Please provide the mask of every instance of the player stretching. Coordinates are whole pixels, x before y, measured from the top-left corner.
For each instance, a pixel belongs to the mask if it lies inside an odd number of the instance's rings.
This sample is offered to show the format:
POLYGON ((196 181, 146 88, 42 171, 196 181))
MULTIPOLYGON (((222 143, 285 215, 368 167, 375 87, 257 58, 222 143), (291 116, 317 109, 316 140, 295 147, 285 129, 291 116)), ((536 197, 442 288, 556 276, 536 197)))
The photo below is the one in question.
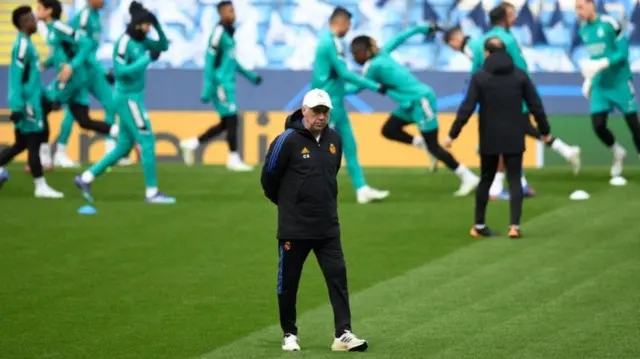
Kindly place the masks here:
POLYGON ((386 94, 386 87, 367 79, 361 77, 349 71, 344 61, 344 47, 341 39, 345 36, 351 25, 351 13, 344 8, 337 6, 330 17, 329 30, 320 35, 315 55, 311 87, 322 89, 329 94, 333 107, 330 118, 330 124, 341 136, 343 143, 343 149, 348 171, 355 189, 358 203, 365 204, 375 200, 381 200, 389 196, 389 192, 379 190, 369 187, 366 183, 363 172, 357 157, 357 148, 353 131, 346 110, 344 102, 345 90, 345 82, 349 82, 360 87, 386 94))
POLYGON ((141 150, 141 158, 146 189, 145 198, 147 203, 175 203, 175 199, 162 194, 158 190, 155 156, 155 138, 148 115, 143 102, 147 67, 154 61, 159 58, 161 52, 168 50, 168 41, 156 17, 134 0, 130 6, 131 21, 127 26, 126 32, 115 42, 113 56, 115 83, 114 101, 121 128, 115 149, 105 156, 81 175, 75 177, 75 183, 87 199, 91 201, 90 186, 93 181, 107 169, 130 152, 135 143, 139 143, 141 150), (156 42, 146 37, 152 25, 160 37, 156 42))
MULTIPOLYGON (((356 62, 363 66, 363 76, 386 86, 391 89, 386 94, 400 106, 391 115, 388 121, 415 122, 426 144, 428 151, 457 175, 461 181, 461 185, 455 196, 466 196, 476 188, 480 178, 463 165, 457 162, 451 154, 438 144, 437 97, 432 89, 418 80, 411 72, 392 58, 391 53, 413 35, 420 33, 427 34, 434 29, 427 26, 420 26, 406 30, 390 40, 383 48, 379 50, 374 40, 368 36, 359 36, 353 39, 351 46, 351 51, 356 62)), ((389 133, 387 138, 411 145, 413 141, 412 137, 400 128, 397 132, 389 133)))
MULTIPOLYGON (((491 11, 490 15, 493 28, 479 40, 466 38, 460 28, 454 28, 447 31, 444 37, 446 43, 454 49, 462 52, 469 56, 472 62, 472 73, 481 68, 484 62, 484 41, 491 37, 498 37, 505 45, 507 51, 516 65, 528 74, 528 67, 517 42, 510 30, 516 19, 514 5, 507 3, 502 3, 491 11)), ((578 174, 581 164, 579 147, 568 145, 558 137, 552 137, 550 141, 544 143, 568 161, 573 167, 574 173, 578 174)), ((490 190, 490 196, 494 199, 499 198, 508 199, 508 192, 504 190, 505 173, 501 164, 490 190)), ((527 134, 541 141, 542 137, 529 120, 528 110, 523 103, 523 110, 528 122, 527 134)), ((535 193, 528 184, 524 173, 521 179, 525 196, 530 196, 535 193)))
POLYGON ((200 145, 206 143, 226 131, 226 137, 230 152, 227 161, 226 165, 229 170, 242 172, 254 170, 253 168, 242 161, 237 151, 237 133, 238 121, 236 99, 236 72, 239 72, 250 81, 257 85, 262 82, 262 78, 253 72, 246 69, 235 59, 235 47, 236 43, 234 37, 235 11, 231 1, 221 1, 217 6, 220 22, 214 29, 209 39, 207 52, 205 56, 203 89, 201 100, 204 103, 212 102, 221 119, 220 123, 211 127, 200 136, 181 141, 181 147, 185 163, 190 166, 195 163, 195 152, 200 145))
MULTIPOLYGON (((81 127, 105 135, 117 136, 118 126, 92 120, 89 116, 89 101, 87 85, 89 78, 87 60, 91 52, 91 41, 81 32, 75 30, 61 21, 62 7, 59 0, 38 0, 37 15, 38 20, 45 22, 48 30, 47 41, 53 52, 51 62, 59 74, 50 87, 53 99, 68 106, 68 110, 81 127)), ((50 158, 42 158, 43 162, 50 161, 50 158)))
MULTIPOLYGON (((96 57, 100 42, 102 27, 100 21, 99 10, 103 8, 104 4, 104 0, 88 0, 86 5, 74 18, 70 24, 74 30, 80 32, 87 37, 91 44, 91 52, 87 58, 88 72, 88 90, 103 106, 105 113, 105 122, 110 125, 115 123, 112 93, 113 90, 111 85, 113 80, 112 74, 108 73, 96 57)), ((56 147, 56 152, 54 156, 54 166, 66 168, 70 167, 78 167, 78 164, 73 162, 68 156, 66 150, 66 146, 72 130, 74 119, 73 115, 67 107, 61 127, 56 147)), ((112 137, 108 136, 106 140, 106 153, 110 152, 115 146, 115 141, 112 137)), ((125 165, 131 163, 127 158, 123 158, 119 163, 125 165)))
POLYGON ((31 40, 31 36, 37 32, 37 22, 30 7, 21 5, 12 12, 12 22, 19 32, 13 46, 9 73, 8 90, 8 102, 11 112, 10 119, 14 122, 15 134, 15 143, 0 152, 0 188, 8 179, 10 174, 2 167, 27 148, 28 152, 28 161, 35 184, 35 198, 64 198, 63 194, 49 187, 43 175, 43 170, 40 159, 40 146, 43 139, 46 117, 51 109, 50 103, 43 95, 39 66, 39 56, 35 47, 31 40))
POLYGON ((585 77, 583 92, 590 101, 590 109, 593 128, 598 137, 613 153, 613 164, 610 171, 612 177, 621 176, 626 151, 620 144, 616 143, 614 136, 607 127, 607 118, 610 111, 616 108, 623 114, 633 138, 636 149, 640 154, 640 126, 637 113, 638 109, 630 66, 628 58, 628 41, 620 24, 610 16, 597 14, 593 0, 577 0, 576 5, 576 10, 581 23, 579 34, 589 53, 590 59, 586 61, 582 68, 582 72, 585 77))

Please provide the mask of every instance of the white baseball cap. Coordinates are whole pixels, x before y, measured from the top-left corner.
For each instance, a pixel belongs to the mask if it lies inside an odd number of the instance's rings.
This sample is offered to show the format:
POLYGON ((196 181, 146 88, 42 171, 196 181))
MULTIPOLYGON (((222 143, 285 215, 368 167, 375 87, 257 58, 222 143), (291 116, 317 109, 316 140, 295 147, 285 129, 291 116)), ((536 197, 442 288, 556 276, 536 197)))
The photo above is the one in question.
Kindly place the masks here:
POLYGON ((326 91, 319 89, 313 89, 308 92, 304 96, 302 105, 309 108, 313 108, 317 106, 325 106, 331 109, 333 108, 330 97, 326 91))

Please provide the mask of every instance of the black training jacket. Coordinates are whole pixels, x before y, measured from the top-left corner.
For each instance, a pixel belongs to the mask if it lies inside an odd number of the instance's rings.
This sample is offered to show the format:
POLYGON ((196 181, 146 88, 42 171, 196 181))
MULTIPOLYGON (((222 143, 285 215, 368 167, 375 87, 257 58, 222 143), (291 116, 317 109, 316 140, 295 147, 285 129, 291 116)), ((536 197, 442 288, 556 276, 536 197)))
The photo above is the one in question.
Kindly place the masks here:
POLYGON ((277 238, 283 240, 304 240, 337 238, 340 232, 337 208, 337 175, 341 166, 342 144, 338 133, 332 129, 326 128, 321 132, 319 143, 314 137, 302 124, 302 111, 298 110, 287 117, 284 132, 274 139, 270 146, 262 169, 261 182, 265 194, 278 208, 278 227, 277 238))
POLYGON ((482 68, 473 74, 466 97, 461 104, 449 134, 452 139, 456 138, 474 111, 479 103, 479 141, 480 153, 488 155, 510 153, 520 153, 525 151, 525 138, 528 116, 523 114, 522 102, 524 101, 533 115, 541 134, 546 135, 550 132, 549 124, 540 98, 533 83, 527 74, 515 66, 510 56, 505 52, 498 52, 488 56, 482 68))

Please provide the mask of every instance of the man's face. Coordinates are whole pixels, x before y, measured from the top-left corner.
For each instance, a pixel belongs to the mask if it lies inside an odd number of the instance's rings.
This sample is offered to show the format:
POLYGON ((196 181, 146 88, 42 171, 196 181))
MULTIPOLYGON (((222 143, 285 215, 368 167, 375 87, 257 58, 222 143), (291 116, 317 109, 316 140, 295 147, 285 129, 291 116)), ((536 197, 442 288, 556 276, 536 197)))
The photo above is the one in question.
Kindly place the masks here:
POLYGON ((370 51, 363 49, 358 50, 354 51, 352 48, 352 54, 354 58, 354 59, 359 65, 363 65, 368 61, 371 56, 370 55, 370 51))
POLYGON ((38 2, 36 8, 36 16, 37 20, 42 21, 50 19, 52 10, 50 9, 45 8, 40 2, 38 2))
POLYGON ((151 28, 151 23, 143 23, 139 25, 139 28, 144 34, 148 34, 151 28))
POLYGON ((226 5, 221 8, 219 13, 221 21, 225 24, 231 25, 235 23, 236 19, 235 11, 233 5, 226 5))
POLYGON ((336 30, 336 35, 341 38, 343 38, 348 32, 351 26, 351 20, 349 17, 345 16, 339 16, 334 19, 334 26, 336 30))
POLYGON ((577 0, 576 3, 576 11, 577 15, 580 20, 591 20, 595 12, 595 8, 593 3, 589 1, 585 0, 577 0))
POLYGON ((506 12, 506 22, 507 28, 510 28, 515 25, 516 19, 517 19, 515 7, 511 6, 506 6, 505 10, 506 12))
POLYGON ((37 21, 34 14, 33 13, 29 13, 22 16, 20 20, 21 24, 21 28, 25 30, 28 34, 33 34, 37 32, 37 21))
POLYGON ((451 35, 447 44, 454 49, 458 51, 461 51, 463 46, 464 40, 464 35, 462 31, 458 30, 451 34, 451 35))
POLYGON ((102 9, 104 6, 104 0, 88 0, 89 5, 94 9, 102 9))
POLYGON ((326 106, 321 105, 311 108, 305 107, 304 106, 302 110, 303 114, 303 119, 305 127, 312 133, 318 133, 322 131, 328 124, 329 119, 330 115, 330 109, 326 106))

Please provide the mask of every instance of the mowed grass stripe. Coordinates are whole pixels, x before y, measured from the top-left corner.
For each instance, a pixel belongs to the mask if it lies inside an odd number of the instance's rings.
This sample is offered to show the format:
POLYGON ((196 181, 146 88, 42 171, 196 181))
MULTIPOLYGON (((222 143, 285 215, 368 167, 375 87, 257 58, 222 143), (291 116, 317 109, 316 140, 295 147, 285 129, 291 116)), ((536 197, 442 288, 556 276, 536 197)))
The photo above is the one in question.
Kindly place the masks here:
MULTIPOLYGON (((623 228, 640 206, 630 203, 624 206, 614 205, 615 201, 624 197, 623 193, 614 189, 605 192, 588 204, 572 204, 543 215, 525 224, 525 228, 535 228, 539 236, 515 243, 502 239, 483 241, 397 278, 377 285, 353 296, 354 329, 372 341, 372 350, 368 355, 374 357, 425 357, 430 353, 464 343, 465 337, 447 337, 441 327, 423 323, 444 318, 440 325, 447 325, 446 316, 466 308, 469 313, 478 302, 496 300, 496 294, 504 290, 508 301, 510 290, 522 286, 532 293, 538 290, 543 292, 554 282, 546 283, 544 276, 536 282, 536 268, 541 271, 563 272, 572 262, 564 259, 573 257, 576 262, 587 261, 583 253, 601 256, 601 235, 609 234, 611 228, 623 228), (412 336, 415 325, 424 325, 423 330, 416 332, 417 342, 405 343, 404 339, 412 336), (410 344, 409 353, 397 352, 406 344, 410 344), (533 285, 521 284, 523 278, 533 281, 533 285), (584 218, 600 218, 585 223, 584 218), (429 337, 441 332, 437 340, 429 337), (603 214, 611 218, 602 218, 603 214)), ((276 325, 201 357, 206 358, 231 357, 255 358, 262 357, 279 357, 280 330, 276 325)), ((331 310, 326 306, 305 314, 299 319, 304 357, 325 357, 331 338, 331 310)), ((593 268, 607 271, 607 264, 618 263, 619 259, 609 258, 602 266, 593 268)), ((474 318, 467 318, 455 326, 474 326, 474 318)), ((551 299, 561 296, 563 285, 556 285, 556 295, 550 295, 551 299)), ((620 238, 639 238, 636 231, 628 236, 620 238)), ((499 318, 503 321, 512 318, 508 315, 499 318)), ((621 250, 614 253, 634 253, 621 250)), ((567 291, 576 285, 567 285, 567 291)), ((488 318, 487 324, 494 323, 488 318)))

